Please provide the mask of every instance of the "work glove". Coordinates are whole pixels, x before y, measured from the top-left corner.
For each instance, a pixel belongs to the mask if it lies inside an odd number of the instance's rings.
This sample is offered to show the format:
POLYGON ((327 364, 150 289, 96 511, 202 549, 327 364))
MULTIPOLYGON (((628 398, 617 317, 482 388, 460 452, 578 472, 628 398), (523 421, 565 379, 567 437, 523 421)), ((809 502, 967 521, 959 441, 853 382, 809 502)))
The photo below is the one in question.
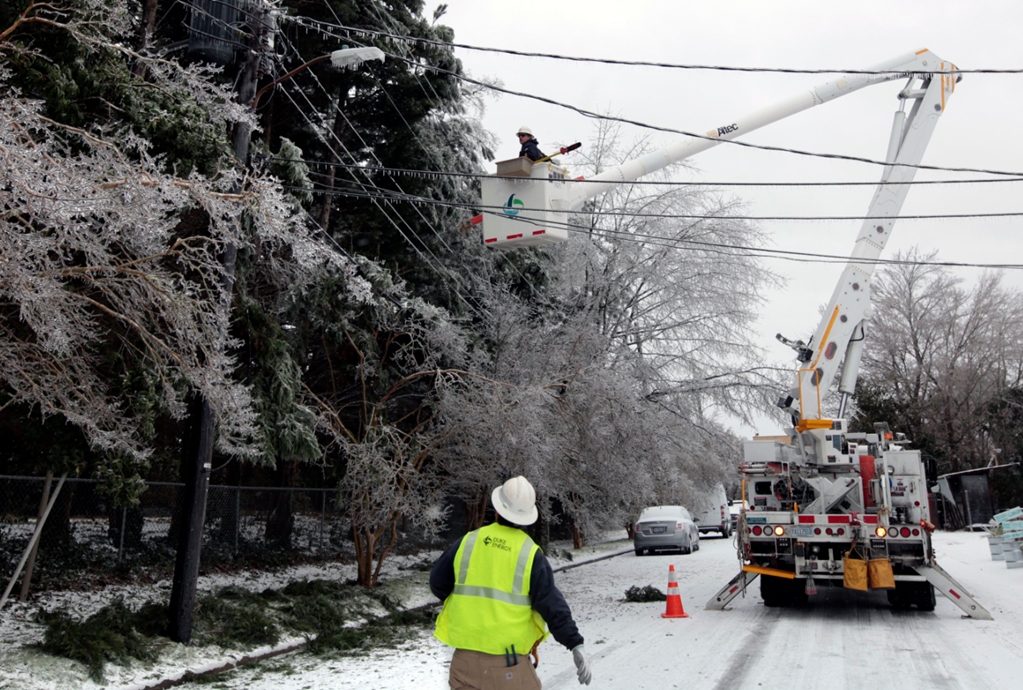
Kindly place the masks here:
POLYGON ((591 683, 592 676, 589 659, 585 652, 584 645, 580 644, 572 650, 573 659, 576 666, 579 683, 583 685, 587 685, 591 683))

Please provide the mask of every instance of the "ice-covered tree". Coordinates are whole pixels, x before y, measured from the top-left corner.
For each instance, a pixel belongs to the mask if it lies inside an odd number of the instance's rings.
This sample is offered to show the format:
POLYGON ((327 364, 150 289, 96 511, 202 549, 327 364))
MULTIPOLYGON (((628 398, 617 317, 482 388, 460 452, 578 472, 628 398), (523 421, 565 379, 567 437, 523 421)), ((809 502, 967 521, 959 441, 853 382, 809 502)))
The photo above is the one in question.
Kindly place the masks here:
POLYGON ((250 388, 238 379, 228 309, 232 287, 220 260, 227 244, 258 248, 267 273, 351 272, 351 263, 316 240, 275 178, 256 171, 239 194, 242 169, 232 158, 226 135, 233 124, 253 121, 247 109, 236 104, 230 86, 219 83, 216 69, 184 65, 130 47, 136 18, 119 4, 93 0, 41 3, 28 0, 4 10, 0 38, 0 150, 4 162, 0 192, 0 414, 39 419, 57 417, 83 430, 86 439, 119 472, 136 473, 142 466, 120 461, 127 456, 142 464, 153 451, 154 416, 183 417, 188 393, 200 392, 218 413, 220 451, 249 458, 258 456, 264 447, 250 388))
MULTIPOLYGON (((440 453, 456 490, 479 519, 488 486, 519 472, 534 481, 548 511, 554 499, 583 532, 629 521, 645 503, 689 502, 698 490, 734 471, 737 455, 734 440, 718 423, 721 413, 744 414, 773 382, 759 365, 749 337, 760 286, 773 278, 741 248, 761 242, 757 230, 714 196, 675 186, 636 186, 610 191, 577 217, 568 244, 547 252, 529 250, 543 281, 532 282, 520 273, 529 259, 521 260, 512 279, 495 264, 490 273, 480 272, 478 288, 486 313, 479 330, 486 340, 488 357, 474 377, 448 382, 441 404, 445 432, 458 438, 440 453), (696 222, 669 217, 680 214, 709 216, 696 222), (526 289, 515 289, 516 280, 526 283, 526 289)), ((595 171, 643 152, 644 142, 622 147, 613 128, 599 128, 590 161, 595 171)))

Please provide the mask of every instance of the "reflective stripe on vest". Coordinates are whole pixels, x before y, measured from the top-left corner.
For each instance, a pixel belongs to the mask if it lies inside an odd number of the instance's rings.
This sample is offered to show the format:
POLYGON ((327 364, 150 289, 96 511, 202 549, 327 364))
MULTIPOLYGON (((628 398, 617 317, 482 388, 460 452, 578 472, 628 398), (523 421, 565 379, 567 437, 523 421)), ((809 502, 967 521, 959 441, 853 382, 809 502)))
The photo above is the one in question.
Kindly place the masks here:
POLYGON ((546 637, 546 627, 541 617, 533 611, 529 594, 529 584, 534 555, 540 550, 525 533, 517 529, 493 524, 467 534, 455 556, 456 583, 437 621, 435 636, 450 646, 500 655, 514 644, 517 650, 532 648, 534 642, 546 637), (476 560, 469 569, 475 554, 476 560))

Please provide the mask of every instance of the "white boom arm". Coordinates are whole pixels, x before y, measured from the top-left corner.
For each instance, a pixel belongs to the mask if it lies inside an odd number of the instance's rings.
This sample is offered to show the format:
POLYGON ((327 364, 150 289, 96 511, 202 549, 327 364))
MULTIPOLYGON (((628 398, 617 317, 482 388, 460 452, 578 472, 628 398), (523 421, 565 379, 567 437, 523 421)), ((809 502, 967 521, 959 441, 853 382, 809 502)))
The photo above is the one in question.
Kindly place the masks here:
POLYGON ((549 162, 533 166, 530 177, 511 178, 487 177, 482 181, 482 203, 488 212, 483 224, 485 245, 500 248, 514 248, 566 241, 568 213, 578 211, 586 201, 618 185, 636 180, 712 147, 808 109, 874 84, 920 75, 928 80, 932 73, 942 72, 940 82, 953 84, 955 67, 925 49, 897 57, 864 71, 876 73, 846 75, 708 131, 705 138, 689 138, 605 171, 583 183, 565 179, 565 169, 549 162))
POLYGON ((871 312, 869 282, 878 259, 886 246, 910 188, 908 183, 912 181, 937 122, 954 90, 958 75, 947 73, 947 69, 955 69, 950 63, 939 61, 933 64, 941 73, 911 75, 910 83, 899 95, 902 105, 895 115, 886 158, 887 163, 856 240, 848 263, 838 283, 809 347, 795 344, 801 364, 796 375, 796 385, 789 396, 778 403, 795 418, 797 431, 831 428, 834 422, 823 414, 822 401, 841 366, 842 374, 839 386, 841 397, 837 418, 844 417, 846 402, 854 390, 864 343, 865 323, 871 312), (907 116, 904 108, 906 100, 914 101, 907 116), (912 88, 918 79, 921 83, 919 88, 912 88))
POLYGON ((885 72, 881 74, 856 74, 844 76, 754 112, 706 133, 707 138, 685 140, 608 170, 592 178, 585 185, 570 185, 569 205, 572 210, 578 210, 587 199, 597 196, 620 184, 635 180, 720 144, 724 140, 730 140, 808 109, 851 93, 870 85, 905 78, 914 73, 927 73, 954 69, 953 65, 943 61, 928 50, 923 50, 903 55, 865 70, 867 72, 885 72), (606 181, 607 185, 595 184, 595 181, 606 181))

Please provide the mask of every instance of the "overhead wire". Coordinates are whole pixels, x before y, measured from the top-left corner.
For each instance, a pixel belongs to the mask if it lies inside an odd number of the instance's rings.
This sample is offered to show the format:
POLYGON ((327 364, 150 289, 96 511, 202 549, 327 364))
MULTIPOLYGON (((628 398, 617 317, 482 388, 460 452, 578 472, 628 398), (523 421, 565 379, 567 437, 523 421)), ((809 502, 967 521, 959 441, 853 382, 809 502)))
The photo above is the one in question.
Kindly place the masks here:
MULTIPOLYGON (((799 261, 809 258, 817 259, 811 263, 859 263, 881 265, 931 265, 949 267, 1003 269, 1023 269, 1023 264, 954 262, 948 261, 912 261, 892 259, 869 259, 791 250, 781 250, 687 240, 670 240, 660 236, 627 231, 619 231, 602 228, 582 229, 579 225, 566 222, 548 220, 542 223, 537 220, 519 217, 516 221, 537 227, 565 227, 569 232, 618 237, 626 241, 643 241, 654 246, 676 247, 679 243, 705 246, 709 248, 743 251, 760 258, 778 258, 799 261)), ((395 196, 396 200, 422 204, 443 204, 457 206, 454 202, 444 202, 423 197, 400 198, 395 196)), ((706 215, 690 217, 697 220, 749 220, 745 218, 706 215)), ((360 196, 358 192, 317 190, 313 193, 337 194, 344 196, 360 196)), ((502 217, 503 213, 492 209, 502 207, 488 207, 482 214, 502 217)), ((602 212, 580 212, 584 216, 601 215, 602 212)), ((678 216, 664 215, 670 219, 678 216)))
MULTIPOLYGON (((710 141, 716 144, 728 144, 751 149, 792 154, 807 157, 856 162, 885 167, 892 167, 894 163, 870 158, 843 154, 815 152, 795 148, 756 144, 738 139, 726 139, 659 125, 655 125, 632 119, 598 113, 560 101, 542 96, 516 91, 470 78, 435 66, 426 66, 383 51, 391 57, 432 70, 450 75, 461 80, 495 91, 541 102, 572 111, 591 119, 627 124, 654 131, 677 134, 695 139, 710 141)), ((949 172, 973 173, 1014 177, 1023 177, 1023 171, 1004 171, 969 167, 898 163, 896 167, 949 172)))
MULTIPOLYGON (((442 267, 442 263, 425 242, 419 237, 400 213, 395 213, 401 223, 405 225, 409 233, 416 236, 423 248, 421 248, 403 231, 399 225, 379 204, 379 199, 383 198, 389 205, 390 201, 385 198, 386 195, 375 198, 369 196, 384 217, 423 260, 429 266, 440 275, 446 275, 447 271, 442 267), (424 250, 429 253, 429 257, 425 254, 424 250)), ((364 147, 368 149, 376 160, 380 162, 371 148, 367 146, 361 136, 341 109, 338 103, 335 108, 352 130, 358 136, 364 147)), ((472 311, 476 312, 478 316, 482 316, 482 307, 471 303, 456 287, 453 291, 461 301, 472 311)), ((334 133, 332 128, 326 127, 338 145, 353 162, 358 160, 334 133)), ((318 128, 291 97, 287 89, 283 89, 285 93, 315 132, 318 128)), ((372 180, 368 179, 366 183, 360 182, 353 172, 353 181, 365 190, 369 186, 381 192, 387 192, 376 185, 372 180)), ((320 90, 331 101, 330 97, 322 83, 313 75, 313 79, 320 90)), ((337 159, 342 158, 329 142, 324 142, 337 159)), ((298 89, 311 109, 315 112, 315 108, 303 91, 298 89)), ((292 43, 288 41, 296 55, 301 55, 292 43)), ((312 190, 316 192, 321 190, 312 190)))
MULTIPOLYGON (((633 180, 621 184, 628 185, 697 187, 814 187, 877 186, 882 183, 878 181, 863 181, 763 182, 752 181, 732 182, 717 181, 633 180)), ((522 176, 515 176, 453 171, 442 171, 358 165, 320 161, 304 160, 305 163, 312 165, 343 167, 358 167, 366 171, 388 175, 429 177, 456 177, 480 179, 486 178, 512 180, 522 180, 522 176)), ((916 180, 900 182, 898 186, 959 185, 1005 183, 1023 182, 1023 177, 1002 177, 943 180, 916 180)), ((581 178, 566 180, 550 178, 531 178, 532 181, 544 183, 607 184, 603 181, 581 178)), ((294 160, 270 156, 270 160, 294 160)))
MULTIPOLYGON (((432 151, 422 141, 384 85, 376 76, 372 75, 375 82, 424 152, 439 168, 443 167, 441 162, 436 160, 432 151)), ((418 73, 413 68, 410 72, 425 97, 437 111, 441 110, 441 99, 431 83, 427 80, 433 95, 433 99, 423 86, 418 73)), ((433 225, 417 208, 416 211, 424 222, 447 250, 453 253, 453 249, 433 225)), ((381 15, 376 5, 372 4, 368 8, 376 15, 378 20, 385 24, 394 22, 393 18, 386 14, 381 15)), ((533 290, 532 282, 527 279, 515 264, 511 263, 511 268, 531 291, 533 290)), ((449 278, 457 285, 461 284, 461 276, 456 272, 448 271, 449 278)), ((372 148, 368 147, 360 134, 360 139, 366 149, 370 151, 377 163, 381 163, 372 148)), ((337 20, 337 16, 330 4, 324 0, 325 4, 337 20)), ((394 185, 404 194, 404 191, 399 183, 395 180, 394 185)), ((356 131, 350 121, 344 116, 352 130, 356 131)), ((465 301, 465 297, 458 294, 465 301)))
MULTIPOLYGON (((812 216, 742 216, 741 220, 775 222, 828 222, 878 220, 945 220, 1023 217, 1023 210, 1014 212, 985 212, 954 214, 908 214, 895 217, 884 215, 812 216)), ((598 211, 576 211, 577 213, 595 216, 653 218, 658 219, 686 219, 691 220, 722 219, 721 215, 709 214, 659 213, 638 211, 618 210, 598 211)), ((473 203, 443 201, 420 196, 397 193, 395 198, 420 204, 459 208, 469 211, 478 209, 497 210, 506 209, 501 205, 488 205, 473 203)), ((316 193, 335 193, 331 190, 316 190, 316 193)), ((541 211, 544 209, 530 209, 524 208, 519 211, 541 211)))
MULTIPOLYGON (((814 152, 797 148, 752 143, 738 139, 727 139, 623 118, 595 113, 563 101, 507 88, 468 77, 422 62, 384 51, 388 55, 418 68, 448 75, 455 78, 490 90, 539 101, 571 111, 590 119, 621 123, 655 131, 671 133, 698 139, 801 156, 853 162, 886 167, 892 166, 890 162, 855 156, 814 152)), ((1016 177, 1023 177, 1023 172, 1013 172, 980 168, 902 164, 900 167, 951 172, 965 172, 1016 177)), ((325 33, 322 27, 337 29, 354 34, 379 35, 389 38, 411 40, 407 37, 359 29, 310 20, 313 24, 322 25, 314 30, 325 33)), ((860 70, 858 74, 903 74, 899 71, 889 71, 876 73, 860 70)), ((287 17, 299 24, 305 17, 287 17)), ((847 74, 857 74, 857 71, 840 71, 847 74)), ((435 42, 441 45, 454 45, 442 42, 435 42)), ((931 74, 916 72, 912 74, 931 74)), ((937 72, 933 74, 949 74, 937 72)))
MULTIPOLYGON (((308 18, 302 17, 298 19, 364 35, 375 36, 408 43, 419 43, 456 48, 473 51, 505 54, 514 56, 633 67, 650 67, 690 71, 718 71, 755 73, 879 75, 900 74, 905 72, 896 70, 884 70, 817 68, 752 67, 720 65, 672 63, 665 62, 572 56, 552 53, 524 51, 426 39, 343 25, 333 25, 308 18)), ((961 69, 957 67, 952 72, 956 74, 1023 74, 1023 68, 989 68, 961 69)), ((940 74, 940 71, 913 70, 913 74, 940 74)))
MULTIPOLYGON (((802 151, 777 147, 768 147, 757 145, 748 145, 751 147, 828 158, 835 158, 886 166, 891 163, 864 158, 802 151)), ((706 139, 711 138, 679 130, 655 126, 625 119, 601 115, 570 106, 565 106, 587 116, 632 124, 653 129, 706 139)), ((863 216, 823 216, 815 217, 766 216, 748 218, 744 220, 825 221, 863 220, 871 218, 863 216)), ((760 253, 755 255, 771 254, 813 257, 830 262, 848 262, 850 258, 828 255, 817 255, 799 252, 768 250, 746 247, 728 247, 728 248, 760 253)), ((485 88, 496 88, 491 85, 471 79, 459 74, 397 55, 391 54, 392 57, 412 66, 437 71, 485 88)), ((968 172, 1017 177, 1023 177, 1023 173, 1015 173, 985 169, 919 165, 911 167, 952 172, 968 172)), ((404 198, 372 184, 377 190, 386 193, 389 198, 401 201, 411 201, 415 204, 453 205, 465 208, 482 208, 478 205, 468 206, 408 195, 404 198)), ((1022 215, 1018 213, 994 213, 992 214, 938 214, 900 217, 904 219, 1011 217, 1022 215)), ((720 216, 704 216, 692 214, 642 214, 623 212, 604 211, 595 213, 601 215, 616 215, 687 219, 720 219, 720 216)), ((1019 268, 1023 266, 1012 264, 973 264, 954 262, 933 262, 937 265, 990 268, 1019 268)), ((929 184, 956 183, 965 184, 995 181, 1019 181, 1006 179, 1002 180, 916 181, 908 184, 929 184)), ((535 98, 557 105, 562 105, 549 99, 498 88, 496 90, 516 95, 535 98)), ((804 186, 797 183, 764 183, 773 186, 804 186)), ((318 193, 354 194, 332 190, 314 190, 318 193)), ((816 183, 812 186, 840 185, 849 183, 816 183)), ((660 241, 664 239, 654 236, 642 238, 649 241, 660 241)), ((471 173, 433 173, 454 175, 475 176, 471 173)), ((392 37, 396 36, 382 32, 362 31, 362 33, 375 33, 392 37)), ((368 166, 357 166, 366 174, 372 169, 368 166)), ((896 260, 879 260, 875 263, 900 263, 896 260)), ((343 28, 357 33, 362 30, 339 26, 332 28, 343 28)), ((601 229, 596 232, 607 234, 616 232, 601 229)), ((726 183, 720 186, 737 186, 742 183, 726 183)), ((440 45, 452 45, 444 42, 426 41, 440 45)), ((429 175, 433 171, 411 171, 429 175)), ((566 223, 570 230, 579 231, 576 227, 566 223)), ((746 146, 747 142, 727 141, 746 146)), ((626 233, 632 237, 642 237, 632 233, 626 233)), ((851 184, 876 184, 864 182, 851 184)), ((494 213, 485 208, 484 213, 494 213)), ((382 166, 377 170, 388 170, 382 166)))
MULTIPOLYGON (((891 162, 844 154, 816 152, 793 148, 756 144, 737 139, 725 139, 698 133, 595 112, 557 100, 529 93, 517 91, 479 80, 432 65, 384 51, 388 56, 419 68, 446 74, 460 80, 491 90, 541 102, 575 112, 587 118, 627 124, 654 131, 677 134, 696 139, 711 141, 717 144, 729 144, 753 149, 786 153, 803 156, 863 163, 885 167, 891 166, 891 162)), ((1023 171, 1004 171, 967 167, 938 166, 922 164, 899 164, 903 167, 925 170, 977 173, 1002 176, 1023 177, 1023 171)), ((320 22, 311 21, 322 26, 315 29, 324 33, 324 26, 356 34, 379 35, 410 41, 418 39, 320 22)), ((910 74, 902 71, 882 71, 877 74, 910 74)), ((300 24, 304 17, 288 18, 300 24)), ((434 42, 440 45, 454 45, 441 42, 434 42)), ((928 74, 920 71, 912 74, 928 74)))

